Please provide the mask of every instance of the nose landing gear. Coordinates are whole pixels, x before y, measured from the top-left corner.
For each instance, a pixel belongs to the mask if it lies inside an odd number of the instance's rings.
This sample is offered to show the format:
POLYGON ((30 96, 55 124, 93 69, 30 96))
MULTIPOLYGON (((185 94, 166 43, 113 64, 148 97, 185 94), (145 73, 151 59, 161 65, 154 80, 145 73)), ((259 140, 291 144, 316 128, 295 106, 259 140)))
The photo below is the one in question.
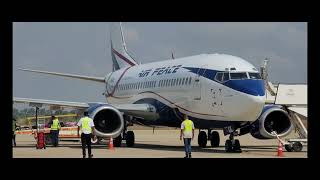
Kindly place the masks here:
POLYGON ((240 145, 240 141, 237 139, 233 139, 235 138, 233 137, 238 135, 237 131, 235 131, 231 133, 228 140, 226 140, 225 144, 225 148, 226 152, 240 152, 238 153, 242 152, 240 145))

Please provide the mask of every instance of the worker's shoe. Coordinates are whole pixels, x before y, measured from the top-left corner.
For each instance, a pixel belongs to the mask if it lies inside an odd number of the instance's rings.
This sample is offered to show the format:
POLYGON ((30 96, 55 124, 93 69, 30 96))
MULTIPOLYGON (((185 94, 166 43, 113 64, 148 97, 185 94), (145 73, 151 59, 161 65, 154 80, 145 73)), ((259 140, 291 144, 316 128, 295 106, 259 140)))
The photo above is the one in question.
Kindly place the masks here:
POLYGON ((190 152, 188 158, 192 158, 191 154, 190 152))
POLYGON ((84 154, 83 157, 84 158, 87 156, 84 154))
POLYGON ((187 153, 186 156, 183 158, 189 158, 187 153))
POLYGON ((90 156, 89 154, 89 158, 92 158, 93 157, 92 153, 90 156))

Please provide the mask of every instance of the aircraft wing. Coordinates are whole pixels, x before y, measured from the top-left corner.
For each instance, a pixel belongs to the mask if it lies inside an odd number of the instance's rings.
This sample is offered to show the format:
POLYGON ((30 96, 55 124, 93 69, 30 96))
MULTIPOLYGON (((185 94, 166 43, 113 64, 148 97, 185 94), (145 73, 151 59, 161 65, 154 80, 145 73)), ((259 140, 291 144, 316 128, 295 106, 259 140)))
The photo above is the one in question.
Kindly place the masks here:
POLYGON ((308 116, 307 110, 308 112, 307 107, 288 107, 288 109, 297 113, 305 117, 309 117, 308 116))
POLYGON ((62 101, 46 100, 42 99, 38 99, 22 98, 18 98, 14 97, 13 100, 14 103, 29 103, 29 106, 34 106, 41 107, 44 105, 54 106, 65 107, 71 107, 79 109, 84 109, 89 108, 89 104, 87 103, 76 102, 62 101))
POLYGON ((96 82, 105 83, 105 79, 104 77, 100 77, 88 76, 79 75, 64 73, 53 72, 47 71, 33 70, 29 69, 25 69, 19 68, 19 70, 31 72, 43 74, 53 75, 58 76, 72 78, 84 80, 94 81, 96 82))
POLYGON ((97 104, 101 104, 110 105, 116 108, 121 112, 127 115, 135 116, 136 117, 150 120, 155 119, 158 117, 155 107, 149 104, 112 104, 98 102, 86 103, 80 102, 60 101, 50 100, 40 99, 22 98, 14 97, 13 99, 13 103, 29 103, 29 106, 37 107, 41 107, 45 105, 49 106, 50 107, 70 107, 72 108, 84 110, 92 106, 97 104))

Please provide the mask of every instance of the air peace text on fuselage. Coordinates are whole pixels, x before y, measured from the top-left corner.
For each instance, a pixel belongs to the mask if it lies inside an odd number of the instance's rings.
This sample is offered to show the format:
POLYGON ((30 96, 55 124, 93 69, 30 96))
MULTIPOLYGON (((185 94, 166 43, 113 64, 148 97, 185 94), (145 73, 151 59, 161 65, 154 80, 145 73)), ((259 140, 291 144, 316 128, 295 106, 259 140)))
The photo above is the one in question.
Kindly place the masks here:
POLYGON ((148 75, 151 76, 155 75, 170 74, 176 73, 177 71, 182 65, 177 65, 170 67, 171 66, 167 67, 156 68, 154 71, 153 69, 143 70, 139 73, 139 77, 147 77, 148 75))

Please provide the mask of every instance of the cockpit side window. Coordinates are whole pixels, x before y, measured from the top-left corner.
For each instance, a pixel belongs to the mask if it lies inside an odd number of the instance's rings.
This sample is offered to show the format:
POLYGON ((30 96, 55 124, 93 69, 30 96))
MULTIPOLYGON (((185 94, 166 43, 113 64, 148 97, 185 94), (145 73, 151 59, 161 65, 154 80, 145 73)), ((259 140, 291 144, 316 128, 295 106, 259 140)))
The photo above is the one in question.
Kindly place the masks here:
POLYGON ((238 80, 241 79, 248 79, 247 73, 245 72, 240 72, 236 73, 230 73, 230 79, 238 80))
POLYGON ((224 81, 222 80, 223 78, 223 73, 222 72, 218 72, 215 77, 215 81, 216 80, 220 82, 224 81))
POLYGON ((250 79, 261 79, 261 77, 259 73, 250 73, 249 71, 248 75, 249 74, 250 79))
POLYGON ((223 78, 223 80, 224 82, 229 80, 229 72, 224 72, 223 75, 224 73, 223 78))

